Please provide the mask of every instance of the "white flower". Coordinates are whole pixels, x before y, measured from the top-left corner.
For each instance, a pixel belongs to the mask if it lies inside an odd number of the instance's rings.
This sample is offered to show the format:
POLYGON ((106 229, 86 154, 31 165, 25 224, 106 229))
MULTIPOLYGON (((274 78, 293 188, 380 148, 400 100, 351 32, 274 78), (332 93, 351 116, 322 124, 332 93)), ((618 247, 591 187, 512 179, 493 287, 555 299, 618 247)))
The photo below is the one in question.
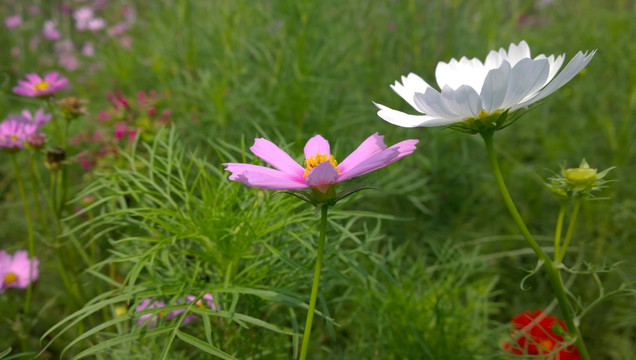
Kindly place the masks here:
MULTIPOLYGON (((435 74, 441 93, 432 87, 416 74, 412 73, 402 79, 402 83, 397 82, 391 88, 423 115, 411 115, 391 109, 381 104, 374 104, 379 108, 378 115, 389 123, 404 127, 417 127, 442 126, 467 121, 467 125, 478 119, 488 118, 492 123, 494 116, 525 107, 542 99, 558 89, 568 82, 589 63, 596 50, 584 53, 579 51, 560 73, 558 73, 564 61, 564 54, 556 57, 541 55, 531 58, 529 46, 524 40, 517 45, 512 43, 507 51, 502 48, 498 51, 491 51, 483 64, 479 59, 462 57, 459 61, 452 59, 449 63, 439 62, 435 74)), ((497 128, 503 125, 498 123, 497 128)))

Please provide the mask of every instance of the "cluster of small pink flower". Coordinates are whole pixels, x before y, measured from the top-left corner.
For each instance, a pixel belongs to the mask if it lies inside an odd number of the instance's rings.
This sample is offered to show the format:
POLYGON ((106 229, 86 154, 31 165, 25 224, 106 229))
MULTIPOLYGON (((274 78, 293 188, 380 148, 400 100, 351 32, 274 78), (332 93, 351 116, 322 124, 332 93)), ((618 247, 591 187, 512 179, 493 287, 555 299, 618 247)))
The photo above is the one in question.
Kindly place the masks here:
POLYGON ((111 156, 116 156, 119 148, 131 143, 139 132, 144 140, 151 140, 160 127, 171 122, 171 113, 170 109, 159 110, 163 96, 159 95, 156 91, 152 90, 147 92, 139 91, 136 101, 126 97, 119 91, 106 93, 106 95, 112 105, 111 109, 100 111, 96 122, 100 129, 90 132, 78 133, 71 141, 71 145, 81 146, 83 150, 78 154, 78 160, 84 169, 88 171, 98 166, 103 159, 109 167, 113 162, 111 156))
MULTIPOLYGON (((166 315, 164 311, 159 311, 159 313, 146 313, 140 316, 137 322, 138 326, 146 325, 151 328, 155 327, 160 318, 161 319, 171 320, 187 311, 188 307, 194 302, 194 305, 203 309, 207 308, 213 310, 219 310, 219 306, 214 303, 212 294, 206 293, 198 299, 193 295, 187 294, 184 299, 177 300, 174 305, 183 305, 185 306, 169 311, 166 315)), ((167 306, 166 302, 148 298, 141 301, 135 308, 136 312, 152 309, 160 309, 167 306)), ((199 316, 195 315, 186 315, 181 323, 183 325, 193 321, 199 319, 199 316)))
MULTIPOLYGON (((20 8, 28 9, 28 14, 16 13, 4 18, 4 24, 10 31, 19 32, 24 29, 25 33, 31 29, 41 27, 41 32, 34 35, 30 38, 28 50, 39 56, 41 63, 52 66, 56 58, 57 65, 69 71, 73 71, 82 68, 81 56, 89 58, 94 56, 96 51, 94 43, 108 39, 114 40, 127 50, 132 46, 132 40, 126 33, 136 21, 136 14, 133 8, 127 4, 115 9, 115 4, 106 8, 107 1, 101 0, 95 0, 91 4, 63 5, 58 8, 59 12, 50 18, 41 18, 39 7, 34 4, 24 7, 22 3, 20 8), (47 52, 39 47, 43 40, 53 42, 54 57, 50 56, 47 52), (73 29, 80 34, 66 34, 60 29, 73 29), (72 26, 64 26, 63 21, 70 21, 72 26), (107 36, 101 36, 103 32, 107 36)), ((20 46, 12 46, 11 55, 19 61, 23 55, 20 46)), ((86 70, 98 69, 101 65, 98 64, 94 60, 85 62, 86 70)), ((19 71, 20 62, 16 61, 12 67, 14 71, 19 71)))

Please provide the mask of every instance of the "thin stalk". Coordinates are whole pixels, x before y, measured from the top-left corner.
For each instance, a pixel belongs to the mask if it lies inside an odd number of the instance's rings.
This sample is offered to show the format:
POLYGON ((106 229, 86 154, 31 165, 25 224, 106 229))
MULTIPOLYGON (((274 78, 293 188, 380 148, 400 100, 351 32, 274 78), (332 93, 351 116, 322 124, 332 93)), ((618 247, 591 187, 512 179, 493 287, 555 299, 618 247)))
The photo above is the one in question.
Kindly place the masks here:
POLYGON ((29 172, 32 190, 34 205, 36 213, 36 217, 40 224, 41 229, 44 231, 45 236, 49 237, 48 221, 44 217, 38 204, 39 203, 38 196, 38 182, 36 174, 35 154, 33 151, 30 155, 29 166, 29 172))
POLYGON ((560 248, 561 239, 563 223, 565 213, 565 209, 566 205, 565 202, 562 202, 560 208, 557 220, 554 243, 554 250, 555 258, 557 258, 557 254, 559 254, 560 248))
MULTIPOLYGON (((16 155, 14 152, 10 157, 13 164, 20 194, 24 207, 28 230, 28 248, 29 258, 33 259, 35 250, 34 239, 33 219, 32 219, 28 202, 22 179, 20 168, 17 162, 16 155)), ((29 281, 27 289, 24 311, 25 315, 29 313, 32 290, 32 283, 33 263, 30 259, 29 274, 29 281)))
POLYGON ((328 206, 324 204, 321 208, 321 218, 319 231, 320 231, 318 247, 313 281, 307 318, 305 326, 301 351, 299 359, 304 360, 306 359, 308 350, 311 331, 319 284, 325 242, 327 223, 328 206))
POLYGON ((578 214, 582 201, 580 197, 577 197, 569 221, 568 227, 564 241, 563 246, 560 252, 555 252, 555 263, 560 264, 563 260, 572 238, 578 214))
POLYGON ((559 268, 541 248, 528 229, 517 209, 509 193, 502 176, 495 153, 493 144, 494 130, 479 133, 484 140, 488 157, 497 185, 511 216, 527 242, 545 266, 546 272, 565 321, 569 332, 575 336, 576 340, 576 345, 582 358, 586 360, 591 360, 583 339, 575 322, 572 308, 568 299, 559 268))
POLYGON ((50 112, 53 116, 53 122, 55 130, 56 136, 58 142, 58 146, 63 146, 64 142, 63 132, 62 131, 60 127, 59 122, 56 115, 55 109, 52 98, 48 98, 46 102, 50 112))

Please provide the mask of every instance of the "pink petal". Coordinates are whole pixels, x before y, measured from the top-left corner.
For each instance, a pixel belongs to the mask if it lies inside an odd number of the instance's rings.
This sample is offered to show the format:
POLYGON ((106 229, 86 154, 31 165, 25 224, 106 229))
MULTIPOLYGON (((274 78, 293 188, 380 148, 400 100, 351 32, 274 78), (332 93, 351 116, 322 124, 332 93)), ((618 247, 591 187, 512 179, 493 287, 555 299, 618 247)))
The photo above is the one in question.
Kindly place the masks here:
POLYGON ((26 75, 27 80, 32 84, 30 85, 32 85, 43 82, 42 81, 42 79, 38 74, 33 73, 27 74, 26 75))
POLYGON ((285 190, 299 189, 309 187, 304 182, 297 179, 293 176, 285 173, 281 171, 257 165, 237 163, 227 163, 222 165, 226 166, 226 170, 232 172, 232 174, 229 178, 231 180, 238 181, 250 186, 266 189, 285 190))
POLYGON ((309 158, 319 153, 322 154, 330 154, 330 147, 329 142, 320 135, 317 135, 309 139, 304 148, 304 153, 306 158, 309 158))
POLYGON ((254 144, 250 149, 253 153, 267 163, 277 169, 290 175, 293 175, 301 179, 302 179, 305 170, 285 152, 272 142, 263 138, 256 138, 254 144))
POLYGON ((418 140, 412 139, 403 141, 394 145, 363 160, 354 167, 350 168, 346 171, 342 171, 338 180, 340 182, 358 176, 362 175, 385 166, 400 159, 401 158, 412 153, 415 149, 415 145, 420 141, 418 140))
POLYGON ((59 77, 59 73, 57 72, 52 72, 45 74, 44 79, 44 80, 50 83, 54 83, 57 79, 59 77))
POLYGON ((342 172, 346 172, 374 154, 386 149, 387 147, 383 140, 384 136, 381 136, 377 132, 368 138, 355 150, 337 166, 342 172))
POLYGON ((312 169, 309 173, 305 181, 308 186, 312 187, 316 187, 322 185, 331 184, 337 182, 339 173, 337 169, 329 162, 321 162, 312 169))

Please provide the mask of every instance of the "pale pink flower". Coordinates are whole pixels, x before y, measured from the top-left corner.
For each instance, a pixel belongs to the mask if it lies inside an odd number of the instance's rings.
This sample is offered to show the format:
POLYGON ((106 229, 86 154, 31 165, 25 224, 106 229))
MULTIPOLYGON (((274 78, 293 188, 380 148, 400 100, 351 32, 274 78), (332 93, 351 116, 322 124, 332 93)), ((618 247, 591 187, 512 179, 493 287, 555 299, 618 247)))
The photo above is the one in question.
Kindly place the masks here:
POLYGON ((35 113, 31 114, 31 112, 27 110, 23 110, 22 112, 22 116, 31 123, 39 127, 46 124, 47 123, 52 119, 52 114, 46 114, 43 109, 38 109, 35 113))
POLYGON ((17 27, 22 24, 22 18, 20 15, 16 14, 5 18, 5 26, 10 29, 16 28, 17 27))
POLYGON ((9 115, 0 125, 0 148, 15 150, 24 148, 29 136, 37 133, 39 127, 28 119, 20 115, 9 115))
POLYGON ((0 293, 2 293, 8 288, 27 288, 30 282, 37 280, 39 273, 38 271, 39 261, 36 257, 29 259, 27 251, 23 250, 16 251, 16 253, 12 256, 8 254, 5 250, 0 250, 0 293))
POLYGON ((319 135, 312 137, 306 144, 304 148, 305 160, 305 169, 295 161, 286 153, 272 142, 263 138, 256 138, 254 145, 249 149, 256 155, 275 169, 257 165, 240 163, 225 163, 226 170, 231 172, 229 179, 243 183, 249 186, 266 189, 285 190, 293 190, 309 188, 315 188, 324 193, 332 185, 367 173, 385 166, 413 152, 418 140, 406 140, 389 147, 384 144, 383 137, 375 133, 365 140, 361 145, 339 164, 331 153, 329 142, 319 135))
POLYGON ((22 80, 18 80, 18 86, 14 87, 13 91, 15 94, 32 97, 47 97, 67 86, 68 82, 66 78, 60 76, 59 72, 48 72, 42 79, 39 75, 32 73, 26 75, 26 81, 22 80))
POLYGON ((84 56, 91 57, 95 55, 95 52, 94 47, 91 42, 86 42, 82 47, 81 52, 84 56))
POLYGON ((42 33, 45 38, 49 40, 56 40, 60 38, 61 34, 59 30, 57 29, 57 25, 55 21, 53 20, 48 20, 44 22, 43 30, 42 33))
MULTIPOLYGON (((162 318, 166 315, 164 311, 159 311, 158 315, 150 313, 148 313, 141 315, 137 322, 137 326, 141 325, 146 321, 149 328, 153 328, 157 325, 158 318, 162 318), (151 319, 147 321, 148 317, 151 319)), ((136 310, 138 312, 145 310, 156 308, 161 308, 167 306, 164 302, 151 299, 144 299, 137 305, 136 310)))

